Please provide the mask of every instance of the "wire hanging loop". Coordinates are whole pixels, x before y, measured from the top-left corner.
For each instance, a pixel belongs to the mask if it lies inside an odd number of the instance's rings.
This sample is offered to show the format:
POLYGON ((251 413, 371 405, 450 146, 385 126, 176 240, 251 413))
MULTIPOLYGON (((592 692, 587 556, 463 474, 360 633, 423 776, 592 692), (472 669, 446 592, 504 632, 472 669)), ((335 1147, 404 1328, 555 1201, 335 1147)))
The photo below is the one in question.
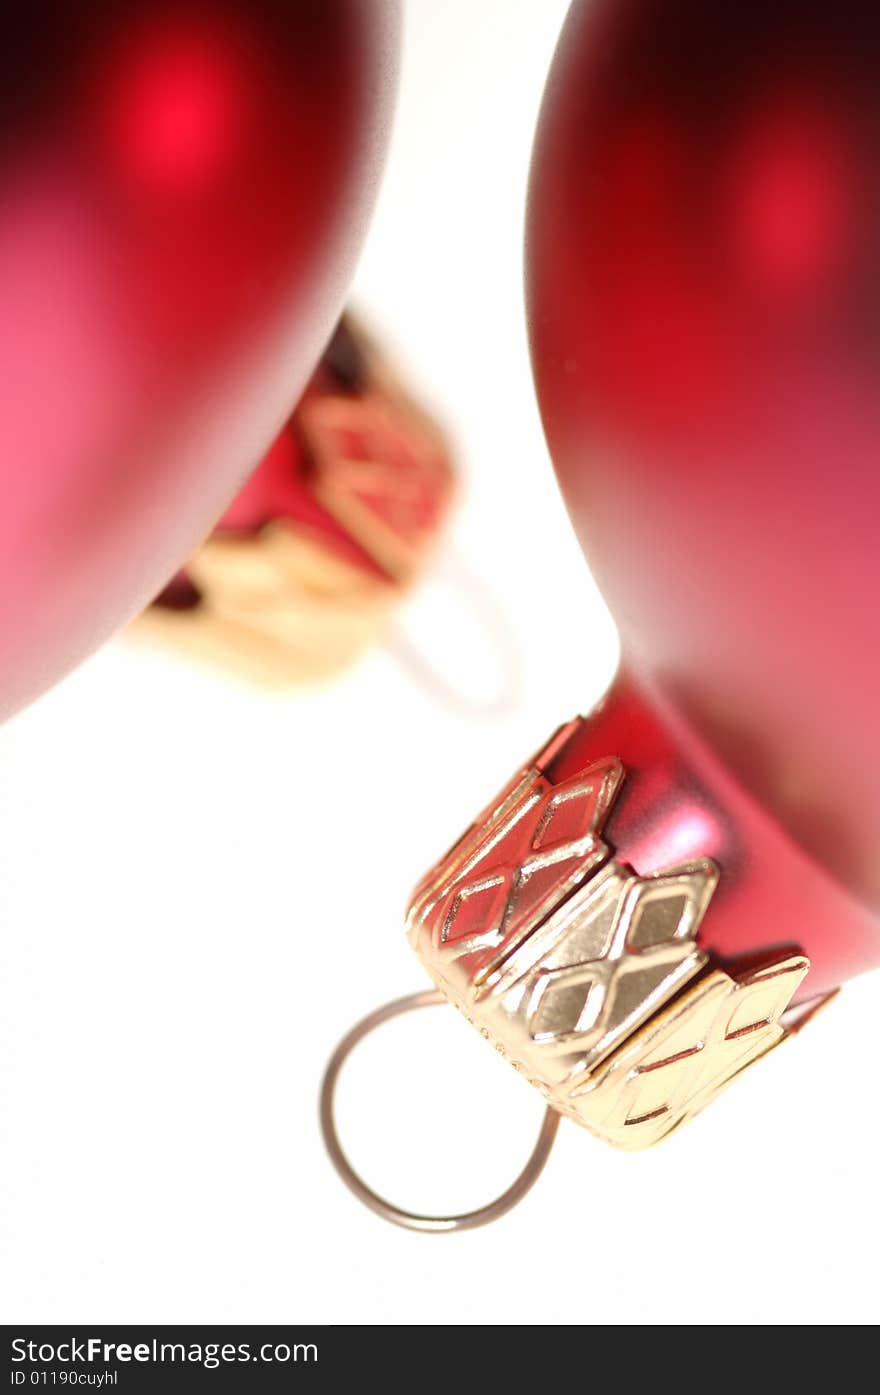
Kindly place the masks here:
POLYGON ((457 599, 461 609, 478 623, 485 641, 484 649, 494 651, 498 675, 496 691, 488 697, 471 696, 458 685, 454 676, 448 676, 446 659, 439 654, 434 656, 398 621, 388 636, 388 649, 410 678, 435 700, 462 714, 480 718, 493 719, 507 715, 517 707, 523 685, 522 660, 517 636, 497 594, 463 556, 450 547, 439 565, 434 567, 433 578, 435 583, 442 582, 457 599))
POLYGON ((446 998, 437 990, 426 990, 396 999, 373 1011, 356 1024, 339 1043, 326 1068, 320 1091, 320 1119, 323 1138, 333 1164, 345 1184, 363 1204, 390 1223, 420 1232, 439 1233, 474 1229, 498 1219, 519 1203, 531 1189, 542 1173, 555 1141, 561 1116, 552 1106, 546 1109, 537 1141, 524 1167, 509 1187, 490 1203, 459 1215, 437 1216, 416 1213, 397 1206, 370 1187, 353 1168, 340 1143, 335 1120, 334 1104, 336 1087, 345 1062, 358 1044, 383 1024, 399 1016, 418 1009, 446 1004, 446 998))

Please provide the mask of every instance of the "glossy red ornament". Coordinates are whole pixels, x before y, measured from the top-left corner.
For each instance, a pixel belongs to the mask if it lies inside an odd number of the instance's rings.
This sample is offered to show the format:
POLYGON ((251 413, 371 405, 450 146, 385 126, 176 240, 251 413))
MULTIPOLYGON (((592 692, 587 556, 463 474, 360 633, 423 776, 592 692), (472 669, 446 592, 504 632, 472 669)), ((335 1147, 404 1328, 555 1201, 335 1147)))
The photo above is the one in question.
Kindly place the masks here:
POLYGON ((776 0, 709 6, 699 0, 593 0, 572 6, 551 71, 534 152, 528 217, 527 280, 533 362, 547 436, 575 527, 621 630, 627 667, 570 762, 617 754, 631 773, 608 827, 609 842, 642 873, 681 857, 713 856, 722 876, 702 931, 703 943, 727 957, 793 941, 812 957, 805 996, 880 962, 880 621, 880 11, 872 0, 776 0))
POLYGON ((285 421, 336 321, 373 198, 385 145, 396 60, 397 8, 393 0, 207 0, 119 5, 93 0, 63 8, 36 1, 3 18, 0 194, 0 595, 0 716, 30 700, 150 600, 219 514, 285 421))

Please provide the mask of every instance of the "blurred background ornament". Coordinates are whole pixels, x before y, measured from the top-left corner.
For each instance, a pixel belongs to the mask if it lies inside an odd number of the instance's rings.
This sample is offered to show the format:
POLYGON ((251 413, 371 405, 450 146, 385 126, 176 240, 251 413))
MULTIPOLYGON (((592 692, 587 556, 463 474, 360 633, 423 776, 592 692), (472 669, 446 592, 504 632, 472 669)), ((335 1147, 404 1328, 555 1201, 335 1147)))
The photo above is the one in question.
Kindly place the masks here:
POLYGON ((388 630, 399 602, 433 552, 449 512, 454 490, 453 465, 440 431, 411 398, 362 329, 348 315, 341 320, 299 404, 273 445, 208 539, 137 622, 136 631, 175 641, 185 650, 266 682, 284 684, 329 676, 388 630))
POLYGON ((144 605, 204 535, 278 431, 303 388, 338 316, 377 187, 387 136, 396 69, 397 7, 392 0, 186 0, 118 5, 102 0, 64 7, 36 2, 2 19, 0 267, 2 395, 0 422, 0 716, 7 716, 46 688, 144 605))

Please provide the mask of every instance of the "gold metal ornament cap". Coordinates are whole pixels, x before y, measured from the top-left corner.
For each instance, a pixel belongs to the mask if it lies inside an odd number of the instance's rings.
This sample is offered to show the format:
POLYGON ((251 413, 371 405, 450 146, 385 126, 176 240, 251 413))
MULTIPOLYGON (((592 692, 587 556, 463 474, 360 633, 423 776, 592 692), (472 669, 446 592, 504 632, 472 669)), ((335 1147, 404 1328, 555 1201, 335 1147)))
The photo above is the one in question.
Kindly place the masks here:
POLYGON ((718 758, 665 721, 657 706, 624 670, 595 712, 562 726, 483 811, 417 887, 407 914, 408 937, 436 988, 387 1006, 357 1025, 335 1053, 322 1088, 322 1129, 336 1169, 360 1199, 394 1223, 424 1230, 467 1229, 495 1218, 522 1197, 540 1174, 561 1116, 619 1148, 633 1151, 654 1144, 704 1108, 732 1079, 800 1028, 833 995, 838 953, 831 936, 814 934, 819 968, 791 934, 792 927, 834 924, 838 892, 745 792, 733 787, 718 758), (519 1177, 496 1202, 462 1217, 425 1217, 398 1208, 363 1184, 340 1148, 333 1116, 334 1084, 349 1050, 390 1015, 444 1000, 451 1002, 545 1099, 548 1111, 537 1146, 519 1177), (754 914, 769 903, 774 917, 754 914))
POLYGON ((481 815, 418 887, 407 916, 409 940, 440 991, 557 1110, 621 1149, 648 1147, 704 1107, 731 1079, 786 1037, 782 1018, 809 970, 809 960, 800 952, 775 953, 738 974, 716 963, 697 939, 719 879, 719 867, 710 858, 695 858, 642 876, 616 858, 603 833, 626 777, 622 761, 609 756, 556 782, 552 770, 586 725, 580 717, 559 730, 481 815))

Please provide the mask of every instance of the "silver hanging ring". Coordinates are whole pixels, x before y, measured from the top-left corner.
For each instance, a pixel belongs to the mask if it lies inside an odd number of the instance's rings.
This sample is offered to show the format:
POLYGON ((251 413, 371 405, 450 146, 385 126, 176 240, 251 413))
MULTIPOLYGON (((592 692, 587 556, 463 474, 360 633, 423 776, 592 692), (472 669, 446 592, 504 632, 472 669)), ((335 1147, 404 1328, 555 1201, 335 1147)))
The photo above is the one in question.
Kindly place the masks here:
POLYGON ((352 1051, 363 1039, 385 1023, 401 1015, 418 1009, 445 1004, 446 1000, 442 993, 435 989, 419 992, 394 1000, 373 1011, 356 1024, 339 1043, 326 1068, 320 1091, 320 1121, 323 1138, 333 1165, 345 1184, 363 1204, 390 1223, 420 1232, 439 1233, 474 1229, 498 1219, 520 1202, 541 1175, 555 1141, 561 1116, 552 1106, 546 1109, 537 1141, 523 1169, 507 1189, 486 1205, 458 1215, 438 1216, 416 1213, 397 1206, 370 1187, 353 1168, 341 1145, 336 1126, 334 1107, 335 1092, 341 1070, 352 1051))

